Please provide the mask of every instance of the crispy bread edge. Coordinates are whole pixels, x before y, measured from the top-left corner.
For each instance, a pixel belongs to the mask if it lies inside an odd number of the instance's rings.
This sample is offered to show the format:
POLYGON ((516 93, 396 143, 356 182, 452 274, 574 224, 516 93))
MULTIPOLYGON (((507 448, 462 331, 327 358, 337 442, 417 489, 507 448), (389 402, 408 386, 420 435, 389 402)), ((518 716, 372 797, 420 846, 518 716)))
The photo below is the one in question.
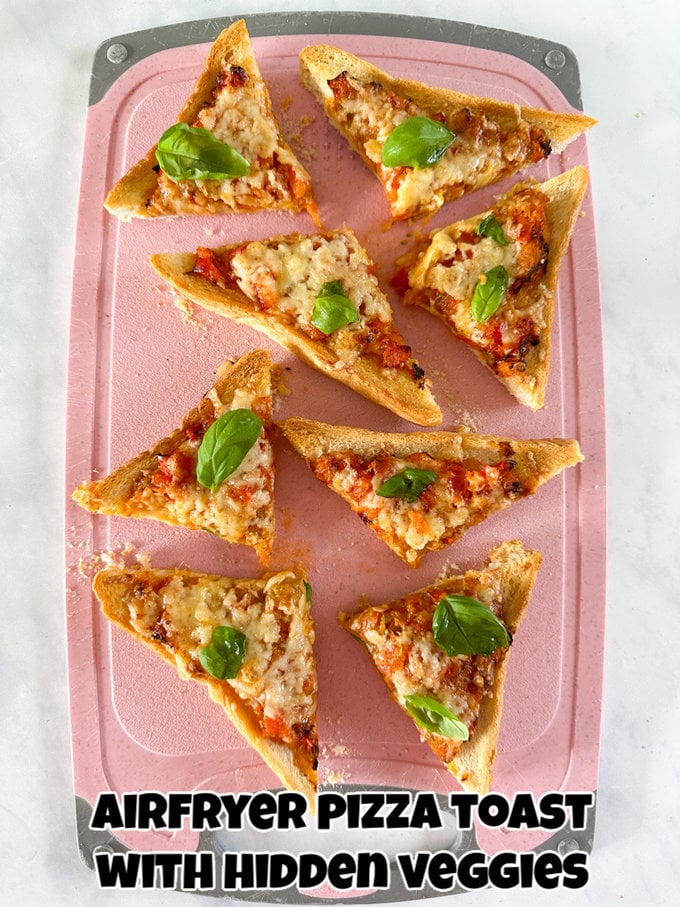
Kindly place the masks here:
MULTIPOLYGON (((309 176, 282 135, 280 127, 274 114, 268 89, 264 81, 254 53, 245 21, 241 19, 235 22, 220 33, 211 47, 202 72, 190 96, 179 113, 176 122, 191 124, 195 121, 204 103, 209 102, 218 77, 225 60, 233 60, 237 65, 241 65, 263 82, 266 113, 275 123, 282 142, 295 158, 301 171, 309 176)), ((157 173, 153 169, 157 165, 156 154, 157 143, 143 159, 136 163, 112 188, 105 199, 104 206, 109 212, 125 222, 135 217, 148 218, 156 216, 149 213, 146 205, 158 183, 157 173)), ((292 199, 280 207, 297 213, 308 210, 314 220, 318 222, 318 214, 313 192, 296 202, 292 199)), ((206 214, 205 210, 197 207, 193 214, 206 214)), ((225 211, 232 211, 225 206, 225 211)))
POLYGON ((558 112, 523 106, 488 98, 461 93, 454 90, 434 87, 409 79, 394 78, 382 70, 346 51, 327 45, 311 45, 300 51, 300 76, 303 84, 322 104, 333 96, 326 82, 344 71, 361 81, 379 81, 389 90, 408 96, 427 111, 441 112, 462 107, 512 123, 521 118, 548 131, 555 151, 561 151, 566 144, 581 133, 596 124, 597 120, 577 112, 558 112))
MULTIPOLYGON (((505 680, 511 653, 510 647, 495 672, 491 695, 486 695, 482 702, 475 731, 470 740, 462 744, 455 758, 448 767, 465 789, 485 794, 491 786, 502 717, 505 680)), ((500 566, 503 571, 503 581, 504 619, 512 634, 515 634, 525 612, 542 559, 538 552, 525 549, 520 541, 504 542, 490 552, 487 570, 500 566)))
MULTIPOLYGON (((157 466, 159 455, 172 453, 185 439, 184 425, 195 423, 206 409, 212 410, 212 404, 206 394, 195 408, 184 417, 180 427, 145 451, 122 464, 102 479, 88 483, 83 481, 72 493, 72 499, 89 511, 109 515, 127 517, 123 503, 133 496, 138 479, 145 473, 157 466)), ((269 352, 264 350, 254 350, 242 356, 234 362, 226 361, 217 370, 217 379, 212 388, 222 403, 228 406, 238 388, 251 387, 257 396, 271 395, 271 358, 269 352)), ((272 539, 265 539, 255 546, 260 560, 267 561, 271 550, 272 539)))
MULTIPOLYGON (((368 359, 360 358, 348 369, 334 368, 335 359, 330 357, 323 346, 287 324, 262 315, 253 309, 251 301, 237 289, 216 286, 200 276, 191 273, 196 260, 195 253, 163 253, 150 256, 150 263, 159 275, 182 297, 208 310, 246 325, 268 336, 312 367, 407 420, 422 426, 432 426, 441 423, 442 414, 427 385, 420 389, 404 370, 392 370, 395 374, 387 374, 368 359)), ((243 245, 239 243, 223 247, 219 251, 243 245)), ((290 237, 271 237, 283 240, 290 237)))
MULTIPOLYGON (((482 700, 476 728, 470 740, 462 744, 454 760, 446 766, 466 789, 483 793, 490 789, 502 716, 504 684, 510 653, 509 649, 501 662, 497 665, 491 690, 482 700)), ((538 552, 526 549, 520 541, 514 540, 501 544, 490 552, 487 565, 480 570, 468 571, 465 575, 480 577, 499 568, 502 572, 503 617, 511 633, 515 634, 528 604, 530 596, 542 558, 538 552)), ((362 599, 358 611, 353 614, 339 613, 338 619, 341 626, 353 636, 353 619, 367 606, 372 606, 362 599)), ((424 588, 438 587, 446 590, 457 582, 461 577, 451 577, 424 588)), ((391 698, 396 702, 394 695, 388 687, 391 698)))
MULTIPOLYGON (((183 679, 204 683, 212 700, 223 708, 231 721, 249 745, 259 753, 267 764, 288 788, 303 793, 308 799, 310 810, 314 809, 316 790, 316 777, 310 778, 294 762, 292 750, 286 746, 263 736, 252 713, 243 701, 228 684, 209 677, 189 676, 180 657, 174 657, 158 642, 141 636, 131 625, 129 611, 124 602, 124 592, 129 589, 139 571, 108 568, 96 574, 93 583, 93 590, 99 601, 104 615, 114 624, 130 634, 174 667, 183 679)), ((266 580, 238 580, 248 587, 264 587, 266 580)), ((179 574, 190 574, 192 571, 175 571, 179 574)))
POLYGON ((362 456, 373 457, 385 449, 398 457, 424 451, 436 458, 455 458, 472 457, 483 459, 490 454, 497 454, 499 446, 510 443, 521 475, 525 477, 535 473, 540 485, 565 468, 584 460, 577 440, 559 438, 527 440, 480 434, 466 431, 454 432, 431 432, 387 433, 347 426, 329 424, 298 417, 291 417, 276 424, 297 451, 306 459, 315 459, 324 454, 348 448, 362 456))

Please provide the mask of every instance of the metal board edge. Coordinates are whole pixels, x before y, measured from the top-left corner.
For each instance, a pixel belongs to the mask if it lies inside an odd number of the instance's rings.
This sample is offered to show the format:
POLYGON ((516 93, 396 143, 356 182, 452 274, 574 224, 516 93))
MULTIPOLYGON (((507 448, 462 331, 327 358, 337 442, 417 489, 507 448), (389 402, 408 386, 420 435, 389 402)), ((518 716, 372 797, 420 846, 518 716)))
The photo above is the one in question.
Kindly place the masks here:
MULTIPOLYGON (((252 37, 292 34, 363 34, 390 37, 407 37, 486 49, 511 54, 536 68, 555 84, 573 107, 582 110, 580 74, 577 59, 571 49, 557 42, 500 29, 445 19, 393 14, 338 11, 322 12, 290 12, 253 14, 247 17, 248 30, 252 37)), ((115 36, 104 41, 96 51, 91 74, 89 106, 98 103, 121 75, 134 65, 150 55, 171 48, 213 41, 222 30, 241 17, 235 16, 196 20, 115 36)))

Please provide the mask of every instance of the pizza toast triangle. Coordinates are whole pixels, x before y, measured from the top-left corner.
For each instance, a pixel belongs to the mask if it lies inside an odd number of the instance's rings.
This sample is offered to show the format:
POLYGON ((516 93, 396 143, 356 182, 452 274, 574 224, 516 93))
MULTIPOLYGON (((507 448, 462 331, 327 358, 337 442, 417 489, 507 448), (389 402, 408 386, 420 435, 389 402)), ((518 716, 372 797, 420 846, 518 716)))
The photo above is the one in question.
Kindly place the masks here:
MULTIPOLYGON (((305 578, 289 570, 259 579, 233 579, 178 569, 124 568, 111 567, 97 573, 92 586, 106 617, 176 668, 182 678, 206 685, 210 697, 223 708, 235 727, 288 788, 306 794, 313 810, 317 781, 318 739, 316 724, 316 667, 313 650, 314 630, 305 578), (243 635, 243 664, 234 666, 224 679, 210 674, 198 651, 205 647, 218 645, 213 634, 215 627, 227 627, 243 635), (279 681, 284 670, 288 679, 285 685, 279 681)), ((231 658, 237 657, 232 649, 225 654, 231 658)))
POLYGON ((421 216, 436 211, 444 204, 469 192, 494 183, 560 150, 597 121, 578 112, 555 112, 467 94, 407 79, 395 78, 349 52, 327 45, 312 45, 300 52, 300 75, 303 84, 322 105, 328 118, 380 180, 386 192, 392 218, 396 220, 421 216), (431 164, 382 163, 382 150, 388 137, 399 126, 412 117, 422 117, 446 127, 455 137, 448 148, 431 164))
MULTIPOLYGON (((157 144, 117 182, 104 201, 107 210, 122 220, 171 215, 237 213, 261 210, 282 209, 298 212, 308 211, 317 224, 318 215, 310 178, 283 137, 272 109, 271 100, 254 54, 245 22, 239 19, 220 33, 210 50, 203 71, 177 119, 177 123, 207 130, 210 135, 232 148, 245 158, 250 168, 249 173, 233 178, 179 178, 183 173, 181 167, 172 178, 162 170, 156 155, 157 144)), ((184 165, 187 151, 194 155, 196 148, 186 134, 180 134, 172 151, 184 165)), ((204 169, 205 161, 190 159, 196 173, 204 169)))
POLYGON ((483 794, 490 790, 502 716, 504 685, 511 647, 499 648, 490 655, 449 655, 436 644, 432 630, 432 616, 441 599, 450 595, 471 597, 482 603, 504 624, 512 639, 525 612, 541 561, 540 553, 525 549, 520 541, 505 542, 490 552, 487 565, 481 569, 450 577, 386 605, 372 606, 364 601, 356 614, 340 614, 340 624, 363 643, 394 700, 415 721, 422 738, 465 788, 483 794), (469 739, 460 742, 425 728, 407 708, 406 695, 427 696, 446 706, 468 727, 469 739), (415 642, 419 647, 419 657, 409 661, 406 650, 415 642), (479 690, 482 698, 468 696, 468 689, 479 690))
POLYGON ((583 460, 578 441, 562 439, 517 440, 465 431, 421 433, 380 433, 354 427, 330 425, 293 416, 276 424, 298 453, 305 459, 317 478, 342 498, 404 562, 413 567, 419 566, 426 552, 438 550, 457 541, 468 529, 494 513, 531 494, 564 469, 583 460))
POLYGON ((404 303, 419 305, 440 318, 471 350, 519 402, 535 411, 543 407, 549 375, 552 331, 560 269, 578 219, 588 183, 588 173, 585 167, 577 166, 542 183, 531 181, 517 184, 497 199, 493 207, 477 215, 434 231, 397 261, 403 267, 392 282, 396 289, 404 291, 404 303), (509 281, 495 311, 480 320, 473 314, 478 282, 486 280, 499 267, 506 268, 504 276, 509 281), (497 236, 479 234, 490 218, 501 231, 497 236))
POLYGON ((105 478, 89 483, 82 483, 71 495, 75 501, 92 512, 124 517, 150 518, 191 529, 203 529, 219 535, 226 541, 254 547, 263 563, 268 561, 274 537, 274 507, 273 500, 274 464, 270 438, 272 419, 271 359, 267 351, 255 350, 232 362, 226 362, 219 368, 217 381, 196 407, 185 416, 180 427, 145 451, 118 467, 105 478), (257 422, 252 419, 254 442, 232 473, 214 491, 199 482, 196 473, 199 448, 207 430, 221 417, 235 410, 245 410, 256 415, 262 424, 256 436, 257 422))
POLYGON ((391 307, 374 274, 375 266, 350 229, 343 229, 315 235, 294 234, 193 252, 156 254, 149 256, 153 268, 182 298, 262 332, 298 356, 302 361, 400 416, 419 425, 439 425, 442 413, 430 391, 429 382, 394 323, 391 307), (326 333, 313 326, 314 310, 319 293, 332 284, 341 283, 341 289, 356 309, 354 320, 326 333))

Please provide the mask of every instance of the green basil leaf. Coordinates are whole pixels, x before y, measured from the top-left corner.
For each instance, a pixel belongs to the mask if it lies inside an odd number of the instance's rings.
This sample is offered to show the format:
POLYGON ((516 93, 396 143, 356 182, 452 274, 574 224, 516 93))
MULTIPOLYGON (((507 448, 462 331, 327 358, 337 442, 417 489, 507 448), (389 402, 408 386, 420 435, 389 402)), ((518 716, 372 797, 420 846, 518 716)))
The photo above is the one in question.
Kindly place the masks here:
POLYGON ((156 150, 156 158, 163 172, 174 181, 189 179, 213 179, 222 180, 245 176, 250 172, 250 163, 228 144, 220 141, 209 131, 200 127, 192 127, 183 122, 172 126, 162 134, 156 150))
POLYGON ((505 626, 493 613, 490 609, 474 598, 458 595, 449 595, 441 599, 433 615, 432 626, 435 641, 449 656, 482 654, 487 656, 499 648, 509 646, 512 638, 505 626))
POLYGON ((342 282, 339 280, 335 280, 324 283, 320 292, 318 295, 335 295, 346 296, 342 282))
POLYGON ((306 599, 309 604, 312 600, 312 588, 311 584, 307 581, 303 580, 304 587, 305 589, 306 599))
POLYGON ((484 237, 488 237, 493 239, 502 246, 506 246, 510 243, 505 236, 501 225, 492 213, 484 218, 477 227, 477 235, 484 237))
POLYGON ((328 335, 347 324, 359 321, 359 313, 356 308, 346 295, 341 281, 331 281, 323 284, 322 288, 318 295, 312 312, 311 323, 318 329, 328 335))
POLYGON ((432 471, 408 467, 381 484, 375 493, 381 496, 392 498, 404 498, 410 503, 415 502, 427 487, 435 481, 437 475, 432 471))
POLYGON ((500 264, 487 272, 485 276, 485 281, 479 281, 476 286, 471 303, 471 311, 474 318, 483 325, 497 311, 507 288, 509 276, 505 268, 500 264))
POLYGON ((383 166, 391 168, 405 166, 420 169, 431 167, 439 161, 453 142, 456 136, 447 126, 440 122, 423 116, 413 116, 400 123, 388 136, 382 148, 381 157, 383 166))
POLYGON ((212 676, 220 680, 231 679, 236 677, 245 659, 246 649, 246 636, 240 631, 228 626, 219 626, 214 628, 208 645, 199 649, 199 659, 204 670, 212 676))
POLYGON ((458 718, 445 706, 433 697, 417 694, 405 696, 405 705, 408 713, 420 727, 442 736, 457 740, 469 740, 469 732, 465 723, 458 718))
POLYGON ((241 463, 258 438, 262 427, 262 421, 248 409, 237 409, 222 414, 207 430, 198 449, 196 476, 199 483, 214 492, 225 479, 232 474, 241 463))

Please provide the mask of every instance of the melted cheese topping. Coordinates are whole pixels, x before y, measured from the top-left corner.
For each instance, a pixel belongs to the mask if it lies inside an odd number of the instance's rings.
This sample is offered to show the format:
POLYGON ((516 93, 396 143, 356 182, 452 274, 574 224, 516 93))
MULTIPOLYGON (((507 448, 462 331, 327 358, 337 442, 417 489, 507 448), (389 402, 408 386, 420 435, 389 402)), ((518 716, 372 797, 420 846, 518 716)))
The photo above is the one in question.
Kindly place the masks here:
POLYGON ((313 647, 314 634, 303 582, 291 573, 280 573, 270 578, 265 585, 241 583, 237 580, 196 575, 188 577, 168 571, 156 571, 157 576, 165 574, 168 578, 153 594, 136 595, 129 601, 132 627, 142 636, 160 641, 178 655, 188 677, 204 672, 199 660, 199 650, 209 644, 214 627, 228 626, 241 631, 246 637, 245 660, 236 677, 225 681, 254 708, 264 729, 279 727, 281 739, 294 742, 293 728, 310 729, 314 726, 316 703, 316 675, 313 647))
POLYGON ((492 211, 453 225, 433 234, 428 246, 408 272, 409 288, 405 300, 429 309, 442 318, 459 337, 488 356, 488 363, 499 370, 516 368, 521 371, 529 348, 538 346, 535 357, 538 362, 547 354, 539 344, 541 336, 548 326, 547 319, 553 295, 544 282, 549 252, 549 234, 545 211, 547 200, 538 189, 526 188, 507 199, 492 211), (508 274, 508 286, 497 310, 485 324, 477 321, 472 312, 471 304, 477 285, 489 271, 501 265, 508 274), (478 225, 491 212, 497 220, 508 242, 505 246, 490 237, 477 236, 478 225))
POLYGON ((425 551, 438 549, 455 541, 465 530, 491 513, 504 507, 527 490, 513 480, 512 471, 515 464, 510 460, 500 460, 496 466, 485 465, 466 469, 463 464, 452 461, 437 461, 425 454, 419 454, 403 459, 384 454, 369 463, 351 452, 344 451, 318 459, 312 467, 318 477, 344 498, 371 526, 377 534, 410 564, 417 565, 425 551), (379 487, 390 478, 408 467, 430 470, 436 474, 435 481, 413 502, 398 498, 387 498, 377 494, 379 487))
POLYGON ((457 137, 452 145, 435 165, 421 169, 407 167, 385 168, 381 161, 382 146, 393 130, 411 116, 433 116, 408 98, 397 96, 378 83, 363 83, 345 74, 341 76, 343 83, 336 92, 332 80, 330 86, 335 93, 335 101, 330 102, 329 111, 351 141, 357 144, 374 167, 387 192, 394 218, 405 218, 421 212, 437 210, 446 201, 495 181, 529 163, 542 159, 549 147, 542 132, 530 126, 517 115, 510 133, 504 133, 498 124, 480 114, 463 109, 448 117, 447 124, 457 137))
POLYGON ((247 79, 243 85, 219 87, 215 89, 212 102, 201 109, 193 125, 207 129, 218 139, 238 151, 251 165, 247 176, 225 180, 190 180, 174 181, 161 172, 158 176, 158 187, 150 206, 151 213, 195 213, 197 207, 212 212, 228 209, 237 210, 267 207, 299 207, 299 197, 311 198, 311 184, 307 174, 281 136, 276 122, 269 111, 269 97, 264 81, 247 72, 247 79))
POLYGON ((481 275, 498 266, 504 266, 511 279, 517 275, 518 243, 513 242, 505 246, 488 237, 480 238, 475 244, 458 237, 475 231, 482 217, 465 223, 469 230, 440 231, 433 236, 431 243, 419 264, 417 276, 414 277, 413 287, 434 289, 460 300, 471 300, 481 275))
MULTIPOLYGON (((163 462, 162 457, 158 470, 128 504, 132 515, 148 516, 194 529, 203 529, 215 533, 228 541, 256 545, 274 536, 273 486, 274 468, 272 449, 263 426, 260 435, 236 470, 213 492, 200 484, 196 478, 196 461, 202 437, 189 437, 163 462)), ((242 388, 237 390, 232 401, 226 407, 213 390, 208 395, 213 404, 215 420, 225 412, 241 408, 252 409, 256 399, 253 391, 242 388)))
POLYGON ((341 232, 327 236, 304 236, 297 241, 267 242, 250 242, 231 258, 232 274, 242 292, 263 308, 273 306, 300 330, 316 339, 323 339, 325 348, 337 358, 336 367, 341 368, 349 366, 361 355, 363 348, 361 341, 371 320, 376 319, 383 323, 392 323, 391 308, 372 271, 372 262, 351 233, 341 232), (324 282, 340 281, 346 294, 359 313, 359 319, 334 331, 325 336, 311 325, 312 312, 324 282))
MULTIPOLYGON (((487 346, 489 333, 488 322, 481 324, 472 314, 471 303, 478 281, 494 267, 503 266, 509 275, 508 289, 524 275, 518 263, 521 243, 513 242, 505 247, 488 237, 473 245, 454 239, 443 230, 434 239, 418 269, 418 274, 413 283, 413 289, 425 288, 450 297, 461 304, 447 309, 450 326, 459 334, 481 349, 487 346), (449 262, 458 255, 454 265, 449 262)), ((517 298, 506 291, 494 319, 501 329, 501 344, 509 349, 515 341, 517 333, 516 326, 520 320, 530 319, 539 334, 546 326, 546 305, 551 297, 546 287, 540 283, 531 295, 517 298)))
MULTIPOLYGON (((502 655, 503 649, 489 656, 449 656, 437 644, 432 633, 432 615, 440 599, 453 591, 476 598, 502 619, 500 574, 488 570, 483 576, 483 581, 465 580, 460 589, 443 591, 434 587, 422 593, 417 593, 391 605, 366 609, 351 619, 350 629, 364 641, 375 663, 399 704, 406 708, 406 697, 413 695, 430 696, 445 706, 468 727, 470 734, 474 731, 482 699, 492 686, 496 663, 502 655)), ((428 740, 443 761, 451 761, 461 743, 418 727, 421 735, 428 740)))

